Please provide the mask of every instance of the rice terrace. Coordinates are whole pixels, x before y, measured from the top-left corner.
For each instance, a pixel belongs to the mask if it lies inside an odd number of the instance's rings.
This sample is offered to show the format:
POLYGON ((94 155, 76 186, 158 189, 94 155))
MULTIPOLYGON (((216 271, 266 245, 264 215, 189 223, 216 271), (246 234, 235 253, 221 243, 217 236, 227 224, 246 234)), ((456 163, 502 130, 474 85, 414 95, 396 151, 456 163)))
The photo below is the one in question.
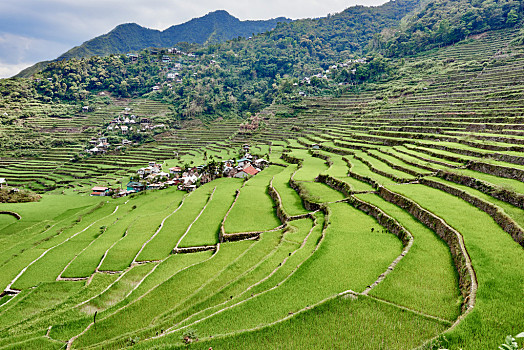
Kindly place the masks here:
MULTIPOLYGON (((98 53, 92 40, 69 52, 66 58, 37 65, 0 84, 0 349, 462 349, 523 349, 524 337, 524 43, 522 1, 428 1, 398 0, 376 7, 353 7, 337 14, 312 20, 283 20, 257 32, 202 42, 183 40, 166 47, 156 44, 98 53), (485 14, 486 5, 500 10, 500 20, 485 14), (467 21, 472 7, 479 16, 467 21)), ((230 15, 219 11, 198 19, 230 15)))

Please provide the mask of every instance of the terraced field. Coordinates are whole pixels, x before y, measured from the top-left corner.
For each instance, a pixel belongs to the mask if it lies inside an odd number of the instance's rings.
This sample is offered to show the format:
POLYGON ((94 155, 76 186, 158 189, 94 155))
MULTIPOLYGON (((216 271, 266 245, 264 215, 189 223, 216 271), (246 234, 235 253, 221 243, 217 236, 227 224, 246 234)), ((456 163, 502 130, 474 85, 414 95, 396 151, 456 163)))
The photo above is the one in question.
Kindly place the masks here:
MULTIPOLYGON (((389 104, 377 104, 380 88, 330 99, 310 98, 295 118, 277 118, 268 111, 265 128, 249 136, 239 134, 233 120, 173 132, 121 156, 109 155, 70 165, 71 169, 107 164, 107 178, 94 171, 92 178, 69 183, 75 190, 49 192, 40 203, 0 204, 1 211, 18 213, 22 219, 0 214, 0 259, 2 296, 0 300, 0 348, 113 348, 136 347, 141 349, 188 347, 198 349, 321 348, 404 349, 409 348, 496 349, 508 335, 524 332, 524 126, 521 73, 524 63, 521 48, 506 52, 509 39, 497 31, 481 38, 432 53, 434 59, 453 58, 457 64, 426 78, 426 88, 389 98, 389 104), (268 154, 272 165, 248 180, 217 179, 188 194, 170 188, 117 199, 95 198, 81 195, 92 183, 116 181, 135 166, 150 160, 165 161, 164 168, 187 162, 202 163, 205 158, 226 159, 238 157, 237 149, 248 141, 254 154, 268 154), (481 49, 487 63, 480 68, 466 63, 481 49)), ((29 160, 38 168, 52 167, 52 163, 29 160)))

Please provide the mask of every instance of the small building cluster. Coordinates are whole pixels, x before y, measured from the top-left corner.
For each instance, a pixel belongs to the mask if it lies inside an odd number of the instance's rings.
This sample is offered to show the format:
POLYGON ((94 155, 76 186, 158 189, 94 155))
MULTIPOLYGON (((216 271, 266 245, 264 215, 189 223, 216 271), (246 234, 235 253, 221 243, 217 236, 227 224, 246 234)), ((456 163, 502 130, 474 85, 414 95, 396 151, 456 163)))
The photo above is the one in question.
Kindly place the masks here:
POLYGON ((86 150, 87 153, 93 155, 103 154, 107 152, 109 149, 111 145, 107 142, 107 138, 105 137, 101 137, 97 138, 92 138, 89 142, 90 146, 95 146, 86 150))
POLYGON ((93 187, 91 196, 105 196, 110 195, 118 197, 124 196, 146 190, 167 188, 176 185, 178 190, 189 191, 195 190, 197 186, 211 181, 219 177, 247 178, 258 174, 261 170, 269 165, 268 161, 262 158, 253 157, 249 152, 249 145, 244 145, 242 150, 246 153, 242 158, 235 161, 233 159, 220 162, 212 162, 208 164, 194 167, 189 167, 185 169, 179 166, 169 168, 169 172, 163 172, 162 165, 153 161, 149 162, 148 166, 138 169, 136 177, 131 178, 130 182, 126 185, 126 189, 112 189, 105 187, 93 187))

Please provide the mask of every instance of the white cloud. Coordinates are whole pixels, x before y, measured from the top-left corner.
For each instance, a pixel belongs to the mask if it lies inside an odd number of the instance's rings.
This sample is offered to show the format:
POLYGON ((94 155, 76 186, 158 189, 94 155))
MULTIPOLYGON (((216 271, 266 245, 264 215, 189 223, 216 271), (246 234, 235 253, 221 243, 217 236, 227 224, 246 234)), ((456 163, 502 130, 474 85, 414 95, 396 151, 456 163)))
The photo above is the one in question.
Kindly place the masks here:
POLYGON ((22 70, 32 65, 34 63, 30 62, 26 62, 14 64, 10 64, 0 61, 0 78, 7 78, 12 77, 17 74, 22 70))

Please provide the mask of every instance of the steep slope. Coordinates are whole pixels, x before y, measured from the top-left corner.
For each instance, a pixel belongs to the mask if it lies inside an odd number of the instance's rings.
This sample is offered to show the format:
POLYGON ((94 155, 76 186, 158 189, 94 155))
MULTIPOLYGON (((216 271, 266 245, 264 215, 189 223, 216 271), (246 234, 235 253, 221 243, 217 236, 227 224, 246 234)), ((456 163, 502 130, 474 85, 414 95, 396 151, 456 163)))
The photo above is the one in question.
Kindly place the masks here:
POLYGON ((506 0, 494 1, 448 0, 436 0, 428 3, 419 10, 412 14, 401 31, 385 31, 378 36, 374 43, 377 48, 390 57, 413 54, 437 47, 449 45, 464 39, 473 34, 483 33, 490 30, 517 27, 523 17, 524 5, 522 1, 506 0))
MULTIPOLYGON (((58 57, 55 61, 60 61, 65 59, 90 57, 95 55, 104 56, 111 54, 125 53, 151 47, 169 47, 181 42, 195 43, 200 44, 217 43, 239 37, 247 37, 273 29, 280 22, 288 22, 292 20, 282 17, 273 19, 252 21, 253 20, 242 21, 222 9, 179 25, 174 25, 163 31, 143 27, 135 23, 128 23, 119 25, 108 33, 94 38, 75 47, 58 57)), ((28 68, 19 73, 16 77, 27 77, 46 66, 53 61, 45 61, 28 68)))

